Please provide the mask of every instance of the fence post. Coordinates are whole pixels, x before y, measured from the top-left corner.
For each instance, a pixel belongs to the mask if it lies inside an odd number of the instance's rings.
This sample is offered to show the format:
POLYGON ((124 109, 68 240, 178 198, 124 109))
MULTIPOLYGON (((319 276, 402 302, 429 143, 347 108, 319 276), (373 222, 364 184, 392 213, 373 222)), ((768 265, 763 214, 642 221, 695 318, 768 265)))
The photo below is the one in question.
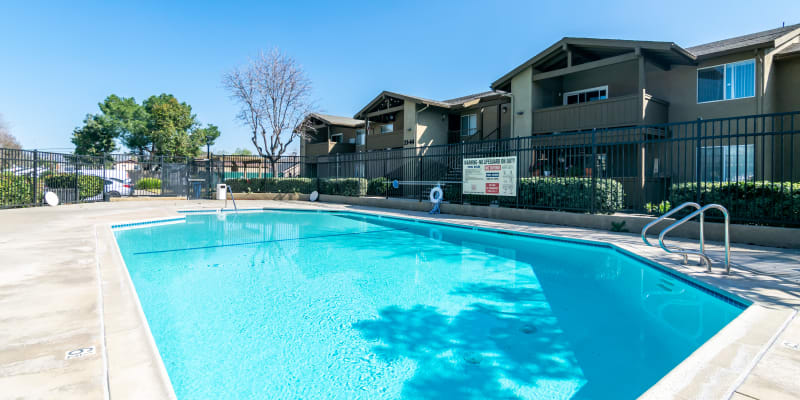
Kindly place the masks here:
MULTIPOLYGON (((517 166, 516 177, 516 187, 517 185, 516 192, 516 208, 519 208, 520 204, 520 188, 521 174, 520 145, 520 140, 519 138, 512 142, 508 143, 515 143, 516 151, 516 162, 517 166)), ((462 171, 462 186, 463 184, 463 169, 462 171)), ((498 142, 499 140, 499 133, 498 135, 498 142)))
POLYGON ((33 192, 32 190, 33 198, 31 199, 33 206, 37 205, 38 177, 38 150, 33 150, 33 165, 34 169, 33 180, 33 192))
POLYGON ((80 198, 79 185, 78 180, 79 182, 78 167, 79 169, 78 161, 79 163, 78 157, 76 154, 74 157, 74 169, 75 183, 76 203, 79 203, 81 199, 80 198))
POLYGON ((206 194, 209 199, 211 199, 212 198, 211 193, 211 186, 212 174, 211 170, 212 166, 212 156, 210 152, 211 151, 208 152, 209 158, 207 164, 207 177, 208 175, 207 184, 207 189, 206 194))
POLYGON ((596 160, 597 153, 596 128, 592 130, 591 136, 592 154, 592 163, 591 190, 590 213, 594 214, 596 210, 596 194, 597 182, 596 178, 597 174, 597 158, 596 160))
POLYGON ((107 197, 106 190, 106 167, 105 162, 107 157, 106 152, 102 153, 102 161, 101 159, 103 169, 102 196, 103 201, 106 201, 107 197))
POLYGON ((701 172, 701 168, 700 164, 701 154, 700 141, 702 136, 701 132, 702 126, 702 118, 698 118, 696 122, 695 135, 696 148, 695 169, 695 175, 696 197, 695 201, 700 205, 701 189, 700 191, 701 172))
MULTIPOLYGON (((420 182, 423 181, 423 171, 422 160, 423 160, 422 156, 419 156, 418 159, 419 170, 418 175, 418 179, 420 182)), ((423 195, 424 191, 421 188, 425 186, 419 185, 420 189, 418 190, 418 194, 419 202, 422 202, 423 195)))
MULTIPOLYGON (((189 200, 191 191, 189 178, 190 180, 190 159, 186 157, 186 170, 185 187, 187 200, 189 200)), ((162 190, 163 188, 163 180, 162 182, 162 190)))
MULTIPOLYGON (((166 179, 165 172, 165 167, 163 159, 163 155, 161 155, 160 158, 160 162, 159 166, 161 173, 161 187, 160 196, 165 196, 165 177, 166 179)), ((188 193, 188 188, 187 191, 188 193)))

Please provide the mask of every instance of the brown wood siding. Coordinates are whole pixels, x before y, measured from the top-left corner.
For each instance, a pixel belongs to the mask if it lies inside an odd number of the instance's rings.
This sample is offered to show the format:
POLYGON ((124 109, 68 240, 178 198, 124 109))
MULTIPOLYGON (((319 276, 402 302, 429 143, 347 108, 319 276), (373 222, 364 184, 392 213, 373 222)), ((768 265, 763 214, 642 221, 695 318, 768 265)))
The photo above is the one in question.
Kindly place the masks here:
POLYGON ((639 95, 630 95, 585 103, 547 108, 534 111, 534 133, 569 131, 617 126, 634 125, 641 122, 641 114, 639 110, 639 95))

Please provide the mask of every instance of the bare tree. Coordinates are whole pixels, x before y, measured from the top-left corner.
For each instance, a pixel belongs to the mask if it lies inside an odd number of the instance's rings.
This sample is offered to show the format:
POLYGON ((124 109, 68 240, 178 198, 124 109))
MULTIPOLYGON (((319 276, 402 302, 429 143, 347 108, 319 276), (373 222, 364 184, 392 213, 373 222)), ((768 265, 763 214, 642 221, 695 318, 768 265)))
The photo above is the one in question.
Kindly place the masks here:
POLYGON ((0 113, 0 148, 21 149, 21 145, 17 139, 11 134, 10 129, 0 113))
POLYGON ((237 117, 250 128, 252 141, 260 156, 265 157, 269 160, 273 176, 277 176, 276 163, 295 139, 302 138, 309 124, 305 117, 314 109, 311 97, 311 83, 300 65, 294 59, 276 49, 263 53, 243 67, 232 70, 223 76, 223 86, 229 91, 231 98, 242 106, 237 117))

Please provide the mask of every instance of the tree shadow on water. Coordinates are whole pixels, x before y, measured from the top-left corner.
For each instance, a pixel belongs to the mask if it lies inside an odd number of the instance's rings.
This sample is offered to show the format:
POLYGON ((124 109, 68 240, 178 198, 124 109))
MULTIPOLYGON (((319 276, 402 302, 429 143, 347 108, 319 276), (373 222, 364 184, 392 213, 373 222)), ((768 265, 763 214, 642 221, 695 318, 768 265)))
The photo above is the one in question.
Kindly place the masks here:
POLYGON ((450 295, 467 297, 471 303, 456 312, 449 312, 425 305, 417 305, 409 309, 393 306, 382 309, 378 319, 361 321, 353 325, 366 340, 376 342, 372 351, 389 364, 404 359, 413 360, 416 364, 415 374, 403 384, 402 394, 404 398, 439 399, 546 398, 571 398, 586 381, 541 292, 534 288, 514 288, 484 284, 469 284, 454 290, 450 295))

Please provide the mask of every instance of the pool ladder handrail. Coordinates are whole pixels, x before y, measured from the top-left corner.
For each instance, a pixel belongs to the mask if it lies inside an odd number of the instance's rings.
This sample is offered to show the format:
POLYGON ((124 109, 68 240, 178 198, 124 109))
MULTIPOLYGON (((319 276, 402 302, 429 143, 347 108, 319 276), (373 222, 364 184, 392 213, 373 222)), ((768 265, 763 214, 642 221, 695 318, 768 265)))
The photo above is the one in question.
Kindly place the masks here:
MULTIPOLYGON (((231 185, 226 185, 227 187, 228 192, 230 193, 231 197, 234 207, 236 213, 238 213, 238 208, 236 204, 234 195, 230 186, 231 185)), ((227 195, 225 199, 225 204, 223 208, 227 208, 227 195)))
POLYGON ((722 212, 725 219, 725 262, 726 274, 730 273, 730 254, 729 231, 729 214, 726 208, 718 204, 710 204, 701 207, 698 203, 692 202, 686 202, 655 220, 645 226, 641 233, 642 239, 645 244, 649 246, 654 247, 646 238, 646 233, 648 229, 682 209, 688 207, 694 207, 697 209, 685 217, 673 223, 659 233, 659 246, 668 253, 683 255, 683 263, 688 264, 688 255, 696 255, 700 257, 701 261, 705 263, 709 272, 711 271, 711 260, 705 252, 704 239, 704 222, 705 211, 709 209, 716 209, 722 212), (664 238, 667 233, 691 219, 700 214, 700 220, 699 251, 694 251, 681 248, 676 246, 671 248, 664 243, 664 238))
POLYGON ((709 209, 716 209, 723 213, 724 219, 724 238, 725 260, 725 274, 730 274, 730 254, 729 231, 730 220, 728 210, 723 206, 719 204, 708 204, 697 210, 696 210, 680 220, 675 222, 663 230, 659 235, 659 244, 666 252, 671 253, 689 255, 697 255, 703 259, 707 266, 707 271, 711 272, 711 259, 705 253, 704 246, 704 219, 705 211, 709 209), (700 252, 681 249, 678 251, 670 251, 668 247, 664 244, 664 238, 667 233, 698 215, 700 216, 700 221, 699 225, 700 231, 700 252))
POLYGON ((654 245, 649 242, 646 237, 646 232, 653 226, 684 208, 691 206, 695 207, 696 209, 700 209, 701 207, 698 203, 692 202, 686 202, 664 214, 655 220, 646 225, 641 232, 641 237, 645 244, 649 246, 654 247, 654 245))

